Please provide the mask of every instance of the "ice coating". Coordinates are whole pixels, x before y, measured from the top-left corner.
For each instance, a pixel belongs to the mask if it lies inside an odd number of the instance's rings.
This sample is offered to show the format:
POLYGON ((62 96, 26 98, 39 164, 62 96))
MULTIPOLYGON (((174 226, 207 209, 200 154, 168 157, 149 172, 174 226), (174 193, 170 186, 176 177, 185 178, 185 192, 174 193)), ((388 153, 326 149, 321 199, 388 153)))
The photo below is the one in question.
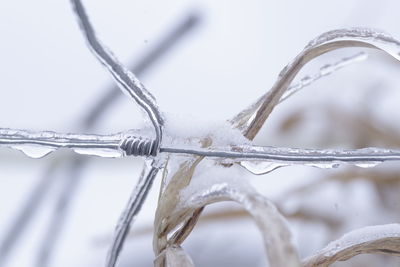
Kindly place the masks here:
POLYGON ((359 165, 363 167, 372 167, 382 162, 389 161, 396 161, 400 160, 400 151, 393 149, 371 148, 348 150, 316 149, 285 148, 283 147, 263 147, 240 145, 239 146, 223 147, 195 148, 177 148, 165 147, 160 150, 163 152, 194 155, 218 158, 230 158, 234 161, 262 161, 274 163, 280 163, 294 165, 306 165, 324 168, 328 165, 332 164, 332 167, 337 167, 337 164, 344 164, 359 165))
POLYGON ((368 58, 368 56, 365 52, 361 52, 349 57, 345 57, 340 60, 336 62, 327 64, 321 67, 319 71, 311 76, 307 75, 302 78, 299 82, 295 84, 290 86, 281 97, 280 102, 282 102, 305 87, 309 86, 320 79, 333 73, 347 66, 364 60, 368 58))
POLYGON ((324 250, 327 250, 326 255, 331 256, 336 253, 340 250, 343 250, 356 245, 363 243, 374 241, 380 239, 391 237, 400 237, 400 224, 386 224, 388 225, 368 226, 363 228, 357 229, 348 233, 347 233, 337 240, 330 243, 324 250))
POLYGON ((179 246, 173 245, 174 246, 169 246, 155 259, 154 264, 155 267, 193 267, 195 266, 192 260, 188 254, 179 246))
MULTIPOLYGON (((192 137, 191 141, 183 145, 182 143, 170 143, 174 146, 164 146, 159 149, 161 153, 194 155, 221 159, 227 163, 231 163, 241 161, 261 161, 265 163, 266 172, 285 165, 305 165, 323 168, 334 167, 342 163, 350 164, 361 167, 373 167, 381 162, 390 161, 400 161, 400 150, 376 148, 369 148, 350 150, 308 149, 276 147, 260 147, 247 144, 216 146, 210 143, 207 147, 202 147, 201 140, 192 137), (231 159, 235 161, 226 162, 226 159, 231 159)), ((146 154, 132 154, 130 150, 133 148, 140 150, 141 141, 144 140, 138 131, 128 131, 110 135, 76 134, 66 134, 62 133, 19 130, 0 128, 0 146, 5 146, 26 152, 27 156, 38 157, 43 156, 60 148, 69 148, 80 154, 90 155, 104 157, 119 157, 133 155, 137 155, 146 156, 146 154), (133 137, 133 133, 139 134, 133 137)), ((219 142, 217 137, 217 143, 225 143, 229 140, 221 136, 219 142)), ((207 138, 202 140, 212 141, 212 134, 207 138)), ((251 166, 245 163, 244 165, 251 166)))
POLYGON ((123 156, 123 152, 119 148, 120 141, 123 135, 122 133, 111 135, 100 135, 78 134, 66 134, 47 131, 37 131, 19 130, 4 128, 0 128, 0 145, 21 151, 31 158, 41 158, 60 148, 69 148, 80 154, 90 155, 104 157, 119 157, 123 156))
POLYGON ((348 259, 359 254, 369 253, 390 254, 400 256, 400 224, 395 224, 391 224, 374 226, 370 226, 354 230, 348 233, 347 233, 337 240, 332 242, 319 252, 303 261, 303 266, 311 267, 312 266, 327 266, 337 261, 348 259))
POLYGON ((400 45, 400 43, 397 39, 393 38, 390 34, 380 30, 376 29, 361 27, 356 27, 352 28, 332 30, 322 34, 307 44, 306 49, 312 47, 318 46, 329 42, 338 40, 343 39, 347 41, 353 38, 355 40, 364 39, 375 42, 380 42, 385 45, 393 45, 397 47, 400 45))

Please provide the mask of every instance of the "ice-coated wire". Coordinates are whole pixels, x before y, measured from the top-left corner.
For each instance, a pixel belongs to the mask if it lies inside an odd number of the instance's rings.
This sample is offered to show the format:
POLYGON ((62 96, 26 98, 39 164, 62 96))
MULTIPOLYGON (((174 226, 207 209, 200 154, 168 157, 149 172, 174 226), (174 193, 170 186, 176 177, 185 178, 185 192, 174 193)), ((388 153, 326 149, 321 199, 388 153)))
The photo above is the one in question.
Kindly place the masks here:
POLYGON ((156 162, 153 161, 151 167, 149 171, 145 167, 134 190, 131 195, 126 207, 121 215, 118 223, 116 227, 111 247, 108 253, 106 261, 106 266, 110 267, 115 266, 127 235, 128 235, 132 221, 134 220, 141 208, 152 186, 154 180, 160 168, 159 166, 156 166, 156 162))
MULTIPOLYGON (((139 75, 145 73, 147 69, 166 54, 180 39, 191 31, 201 21, 198 13, 194 12, 187 15, 182 22, 179 23, 176 28, 172 29, 172 31, 167 34, 165 38, 161 40, 157 46, 156 46, 135 64, 130 67, 131 72, 139 75)), ((112 86, 111 88, 107 88, 104 95, 102 95, 85 117, 83 125, 86 128, 90 127, 98 121, 102 114, 105 114, 108 109, 121 94, 120 93, 117 86, 112 86)))
MULTIPOLYGON (((301 164, 339 163, 360 164, 372 164, 387 161, 396 161, 400 160, 400 150, 393 149, 373 148, 369 148, 346 150, 320 149, 309 149, 253 146, 240 144, 231 146, 203 148, 192 146, 179 147, 178 145, 171 147, 165 145, 160 148, 160 153, 167 153, 195 155, 216 158, 228 158, 238 160, 259 160, 284 163, 301 164)), ((0 146, 10 147, 15 149, 24 151, 23 147, 27 145, 37 147, 53 148, 49 153, 58 148, 70 148, 81 154, 109 157, 138 156, 151 156, 150 149, 154 140, 137 135, 133 135, 133 131, 123 132, 109 135, 69 134, 61 134, 53 132, 38 132, 0 128, 0 146)))
MULTIPOLYGON (((23 233, 27 225, 31 220, 34 215, 41 204, 44 197, 51 185, 57 179, 53 179, 56 164, 53 160, 39 182, 32 190, 25 203, 12 221, 10 229, 6 233, 5 237, 0 243, 0 266, 4 265, 15 243, 23 233)), ((189 14, 174 28, 166 34, 165 38, 159 41, 157 45, 145 54, 138 63, 132 65, 130 69, 135 73, 139 75, 144 73, 155 63, 172 49, 183 37, 189 33, 198 25, 201 17, 195 12, 189 14)), ((40 255, 37 261, 37 266, 44 267, 53 251, 57 237, 62 228, 53 226, 64 220, 69 201, 73 197, 76 187, 71 186, 67 186, 63 188, 62 196, 66 195, 68 199, 61 197, 59 201, 64 203, 64 205, 58 204, 54 211, 50 225, 50 229, 56 229, 52 232, 48 231, 48 233, 43 240, 43 248, 40 249, 40 255), (43 252, 47 249, 46 253, 43 252)), ((102 116, 121 94, 116 86, 106 88, 105 93, 93 106, 81 124, 84 130, 89 130, 98 123, 102 116)), ((70 183, 76 183, 81 178, 81 170, 90 158, 79 158, 73 157, 69 177, 74 177, 70 183)))
POLYGON ((85 36, 91 50, 101 63, 109 70, 121 89, 134 99, 146 112, 151 120, 155 130, 155 143, 156 145, 151 152, 152 156, 157 155, 162 139, 163 125, 164 123, 162 115, 157 105, 153 96, 147 90, 141 82, 137 79, 135 75, 123 66, 100 42, 97 38, 94 30, 90 22, 83 5, 80 0, 71 0, 72 5, 82 30, 85 36))
MULTIPOLYGON (((178 25, 178 27, 168 34, 166 38, 161 41, 160 44, 153 49, 137 64, 132 68, 134 73, 140 73, 144 71, 157 59, 167 52, 175 43, 198 23, 199 19, 198 15, 195 13, 191 13, 185 20, 178 25)), ((69 186, 64 188, 61 196, 67 196, 60 199, 61 204, 56 206, 60 208, 55 209, 51 223, 49 227, 55 231, 47 234, 43 242, 43 246, 40 250, 37 266, 44 267, 47 262, 48 264, 48 258, 51 254, 50 250, 54 249, 54 245, 61 228, 57 226, 62 219, 59 218, 65 218, 65 211, 69 201, 72 197, 75 186, 69 186)), ((86 118, 83 123, 83 127, 86 129, 90 129, 106 110, 119 94, 113 87, 100 100, 86 118)), ((80 170, 85 163, 77 160, 74 160, 71 167, 74 177, 80 174, 80 170)), ((151 146, 147 146, 152 152, 152 156, 154 156, 158 148, 157 139, 150 142, 151 146)), ((78 178, 74 178, 71 182, 72 184, 79 180, 78 178)), ((131 148, 132 153, 136 150, 131 148)))
MULTIPOLYGON (((35 265, 41 267, 45 267, 48 263, 62 229, 63 225, 62 223, 65 219, 69 203, 73 198, 82 177, 82 169, 90 158, 80 158, 72 157, 71 168, 67 171, 71 172, 67 176, 71 180, 63 188, 54 210, 49 226, 49 230, 43 239, 42 246, 39 250, 39 255, 35 265)), ((190 13, 174 28, 153 48, 137 63, 131 67, 132 72, 138 74, 142 74, 173 47, 181 38, 194 29, 200 20, 198 13, 190 13)), ((106 92, 94 106, 83 120, 82 125, 85 130, 89 130, 101 119, 102 115, 108 111, 108 107, 117 99, 120 94, 119 89, 114 86, 105 91, 106 92)), ((33 205, 27 205, 31 208, 33 205)))
POLYGON ((100 149, 119 150, 119 143, 121 139, 121 133, 113 135, 101 135, 79 134, 65 134, 48 131, 39 131, 17 130, 6 128, 0 128, 0 145, 5 146, 10 146, 17 149, 25 147, 34 146, 38 148, 48 148, 50 153, 54 149, 64 148, 77 149, 82 149, 90 151, 92 149, 100 149))

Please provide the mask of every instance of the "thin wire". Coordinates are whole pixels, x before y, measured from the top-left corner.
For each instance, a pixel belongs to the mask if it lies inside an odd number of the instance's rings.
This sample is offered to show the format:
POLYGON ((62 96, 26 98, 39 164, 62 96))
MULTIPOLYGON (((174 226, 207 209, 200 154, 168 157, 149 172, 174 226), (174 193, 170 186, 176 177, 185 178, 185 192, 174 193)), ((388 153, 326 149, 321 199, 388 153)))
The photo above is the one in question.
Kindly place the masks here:
POLYGON ((119 221, 116 227, 112 243, 106 259, 106 266, 110 267, 115 266, 121 251, 123 247, 124 242, 129 232, 132 223, 141 209, 142 206, 151 188, 155 178, 160 168, 156 166, 156 162, 153 161, 151 168, 148 172, 145 166, 142 173, 136 186, 131 195, 127 205, 120 217, 119 221))
POLYGON ((229 158, 239 160, 262 160, 270 162, 274 162, 298 164, 338 163, 339 162, 357 164, 372 164, 387 161, 400 161, 400 150, 376 148, 369 148, 349 150, 344 150, 304 149, 282 148, 274 147, 236 146, 229 148, 211 148, 207 149, 197 148, 191 149, 172 147, 161 147, 160 152, 179 154, 184 154, 218 158, 229 158))
MULTIPOLYGON (((81 171, 83 167, 88 162, 88 158, 81 158, 81 160, 75 158, 72 163, 69 176, 71 181, 68 182, 68 185, 63 188, 59 199, 53 214, 48 233, 43 240, 36 266, 41 267, 45 267, 48 262, 54 248, 59 235, 62 229, 62 223, 65 219, 68 206, 78 187, 73 185, 81 180, 81 171)), ((199 22, 199 16, 195 13, 191 13, 175 28, 153 49, 140 61, 132 69, 134 73, 141 74, 171 49, 181 38, 192 30, 199 22)), ((116 87, 111 87, 89 113, 89 114, 83 121, 83 127, 87 130, 91 129, 100 119, 102 114, 106 113, 107 109, 117 98, 120 94, 116 87)), ((147 151, 151 151, 156 145, 152 143, 147 151)), ((135 214, 139 211, 138 209, 135 214)), ((143 197, 147 195, 146 193, 143 197)), ((140 209, 141 205, 138 208, 140 209)), ((134 218, 129 219, 133 220, 134 218)))
MULTIPOLYGON (((187 146, 183 147, 176 145, 172 148, 165 145, 160 148, 160 153, 169 153, 195 155, 216 158, 228 158, 238 160, 260 160, 274 162, 301 164, 307 163, 307 164, 330 163, 341 162, 359 164, 364 163, 369 164, 386 161, 396 161, 400 160, 400 150, 393 149, 373 148, 368 148, 349 150, 315 149, 286 148, 274 147, 264 147, 249 145, 238 145, 204 148, 187 146)), ((124 156, 139 156, 152 157, 151 153, 148 148, 154 140, 140 136, 132 136, 133 131, 125 132, 109 135, 94 135, 60 134, 53 132, 37 132, 21 130, 4 129, 0 128, 0 145, 18 149, 24 144, 39 146, 58 148, 69 148, 73 149, 80 148, 76 151, 88 155, 99 155, 97 150, 103 151, 106 150, 114 151, 113 155, 124 156)))
MULTIPOLYGON (((166 35, 166 37, 159 42, 158 46, 155 47, 140 60, 136 64, 131 66, 130 69, 134 74, 140 75, 144 73, 155 63, 167 53, 180 39, 191 31, 200 21, 200 16, 194 12, 187 15, 179 25, 166 35)), ((108 109, 117 99, 121 95, 117 86, 112 86, 105 91, 105 93, 93 107, 84 120, 83 127, 88 129, 98 121, 102 114, 105 114, 108 109)))
POLYGON ((83 33, 92 52, 98 59, 110 72, 121 89, 129 95, 145 110, 153 124, 156 133, 155 140, 156 145, 152 150, 152 154, 153 156, 157 155, 162 139, 163 126, 164 122, 160 111, 153 96, 149 93, 142 83, 137 79, 135 75, 123 66, 100 42, 97 38, 94 30, 90 22, 83 5, 80 0, 71 0, 72 5, 83 33))

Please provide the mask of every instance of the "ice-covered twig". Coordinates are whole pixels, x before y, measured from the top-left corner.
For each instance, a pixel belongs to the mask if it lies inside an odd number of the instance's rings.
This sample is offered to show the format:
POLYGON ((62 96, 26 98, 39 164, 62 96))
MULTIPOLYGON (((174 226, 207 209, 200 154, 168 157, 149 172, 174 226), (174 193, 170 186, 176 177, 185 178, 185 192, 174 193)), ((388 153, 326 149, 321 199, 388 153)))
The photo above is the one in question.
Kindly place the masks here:
POLYGON ((82 30, 90 48, 94 54, 99 60, 110 72, 121 89, 131 97, 145 110, 153 124, 156 135, 154 144, 156 145, 152 149, 151 153, 154 157, 157 153, 162 140, 162 134, 164 121, 161 113, 156 103, 155 99, 139 80, 137 79, 135 75, 126 68, 116 59, 112 53, 101 44, 97 37, 84 8, 80 0, 71 0, 72 5, 76 14, 82 30))
POLYGON ((397 60, 400 60, 400 42, 387 34, 379 31, 363 28, 353 28, 351 29, 343 29, 327 32, 321 35, 309 43, 301 53, 288 65, 281 71, 277 80, 271 89, 260 102, 258 106, 253 106, 254 113, 248 116, 245 125, 240 125, 240 129, 245 130, 245 136, 250 139, 254 138, 274 108, 280 101, 282 97, 289 87, 291 83, 303 66, 315 58, 325 53, 338 49, 348 47, 364 47, 377 49, 385 52, 397 60))
POLYGON ((303 261, 303 267, 326 267, 337 261, 344 261, 360 254, 386 254, 400 256, 400 224, 387 224, 389 225, 370 226, 352 231, 346 234, 339 239, 330 243, 330 244, 319 252, 303 261))

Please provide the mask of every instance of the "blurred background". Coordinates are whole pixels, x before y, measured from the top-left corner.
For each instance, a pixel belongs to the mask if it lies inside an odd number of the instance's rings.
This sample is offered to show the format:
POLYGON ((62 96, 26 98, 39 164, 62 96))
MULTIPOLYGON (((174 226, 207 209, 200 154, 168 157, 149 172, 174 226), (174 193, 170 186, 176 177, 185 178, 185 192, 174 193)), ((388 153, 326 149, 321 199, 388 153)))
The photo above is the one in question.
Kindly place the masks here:
MULTIPOLYGON (((309 41, 328 30, 358 26, 382 29, 399 39, 398 14, 400 4, 397 0, 377 1, 366 0, 334 1, 238 1, 234 0, 114 1, 88 0, 84 3, 101 40, 128 66, 136 66, 138 76, 157 99, 161 109, 169 117, 182 119, 181 128, 222 122, 236 115, 271 87, 281 69, 296 56, 309 41)), ((143 160, 130 158, 114 159, 76 157, 70 151, 60 151, 42 159, 31 159, 18 152, 1 148, 0 156, 0 266, 103 266, 115 224, 139 175, 143 160), (85 163, 78 174, 71 171, 73 166, 85 163), (71 162, 71 157, 82 163, 71 162)), ((147 125, 135 103, 121 93, 112 104, 102 103, 99 108, 105 110, 90 127, 84 122, 89 113, 113 86, 110 76, 87 49, 68 1, 15 1, 0 2, 0 127, 71 132, 111 133, 147 125)), ((329 148, 400 147, 399 111, 400 91, 400 64, 382 53, 364 49, 370 57, 366 60, 346 67, 306 88, 277 107, 254 142, 260 145, 329 148)), ((363 226, 398 222, 400 218, 400 181, 398 164, 392 163, 369 169, 344 167, 326 170, 298 166, 278 169, 271 174, 245 177, 262 193, 273 200, 288 218, 301 256, 306 257, 350 230, 363 226)), ((261 237, 254 223, 234 204, 217 204, 206 209, 204 217, 184 245, 197 266, 265 266, 266 262, 261 237)), ((120 266, 153 266, 152 226, 160 182, 158 177, 121 255, 120 266)), ((358 53, 360 49, 343 49, 323 56, 310 63, 297 78, 317 72, 321 66, 358 53)), ((362 255, 338 266, 390 266, 398 266, 400 262, 396 258, 362 255)))

